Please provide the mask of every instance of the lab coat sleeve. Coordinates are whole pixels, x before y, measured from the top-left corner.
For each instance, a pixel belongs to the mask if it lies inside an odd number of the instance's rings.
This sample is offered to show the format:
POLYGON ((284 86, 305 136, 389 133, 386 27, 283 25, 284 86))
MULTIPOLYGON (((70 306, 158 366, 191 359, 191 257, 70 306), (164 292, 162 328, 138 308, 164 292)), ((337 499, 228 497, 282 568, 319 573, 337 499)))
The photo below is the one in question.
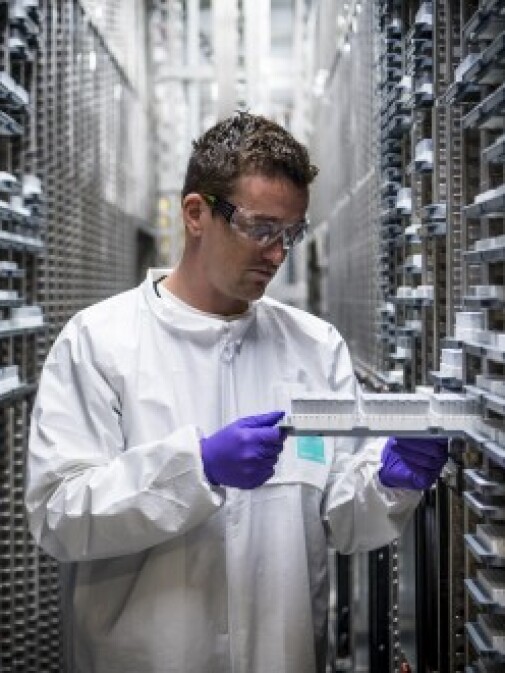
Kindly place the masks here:
POLYGON ((330 530, 330 541, 337 551, 344 554, 371 550, 390 543, 399 537, 421 498, 421 492, 387 488, 380 483, 377 473, 381 465, 380 457, 385 438, 359 441, 353 453, 336 452, 327 487, 324 504, 325 518, 330 530))
POLYGON ((74 561, 118 556, 138 552, 182 534, 209 518, 223 503, 222 491, 211 487, 204 475, 200 452, 199 431, 195 426, 186 426, 156 441, 126 448, 121 428, 118 396, 94 362, 90 346, 71 322, 57 341, 46 361, 32 415, 27 465, 26 508, 31 531, 36 541, 51 555, 61 561, 74 561))
MULTIPOLYGON (((348 438, 342 437, 335 440, 334 455, 323 502, 323 515, 330 532, 330 541, 337 551, 344 554, 371 550, 388 544, 399 537, 422 497, 420 492, 383 487, 378 478, 378 472, 381 466, 381 453, 387 438, 348 438)), ((332 354, 330 385, 333 390, 353 394, 358 400, 361 390, 355 378, 351 360, 345 341, 337 339, 332 354)))

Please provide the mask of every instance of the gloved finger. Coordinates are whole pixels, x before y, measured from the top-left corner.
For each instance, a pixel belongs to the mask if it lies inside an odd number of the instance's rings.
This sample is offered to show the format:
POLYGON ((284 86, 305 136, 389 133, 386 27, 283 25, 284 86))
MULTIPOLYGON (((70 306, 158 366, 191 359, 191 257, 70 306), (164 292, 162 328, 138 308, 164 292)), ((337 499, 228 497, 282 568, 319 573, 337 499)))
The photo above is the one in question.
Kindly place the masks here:
POLYGON ((285 416, 285 411, 274 411, 264 414, 251 416, 242 418, 239 422, 241 427, 256 428, 266 427, 270 426, 274 426, 285 416))
POLYGON ((280 432, 280 437, 282 442, 284 442, 287 438, 289 434, 289 432, 288 428, 279 428, 280 432))
POLYGON ((278 455, 270 457, 265 458, 262 462, 261 469, 264 469, 273 471, 278 461, 278 455))
POLYGON ((408 452, 403 454, 399 452, 397 452, 395 447, 392 452, 401 459, 403 463, 409 466, 418 467, 435 470, 436 469, 441 469, 447 460, 447 456, 436 456, 438 457, 428 456, 420 453, 408 452))
POLYGON ((262 428, 247 429, 251 434, 248 440, 264 445, 271 445, 275 448, 276 447, 281 451, 283 444, 283 431, 277 427, 260 427, 262 428))
POLYGON ((423 470, 416 470, 412 475, 412 482, 418 489, 423 490, 431 487, 435 482, 439 475, 439 471, 423 470))
POLYGON ((405 436, 398 436, 393 438, 397 444, 401 445, 416 446, 420 451, 429 450, 435 447, 442 449, 448 447, 448 437, 432 436, 427 437, 405 436))
POLYGON ((268 443, 260 443, 257 447, 257 454, 261 459, 266 460, 272 460, 276 463, 283 448, 283 443, 276 444, 268 443))
POLYGON ((396 438, 393 448, 398 454, 403 456, 418 455, 422 455, 435 458, 444 457, 448 455, 448 444, 446 441, 444 444, 436 443, 429 441, 424 441, 420 442, 414 438, 405 438, 396 438))
POLYGON ((435 446, 443 448, 448 445, 449 440, 447 437, 435 436, 408 436, 401 435, 391 438, 396 442, 402 444, 416 445, 420 450, 435 446))
POLYGON ((428 470, 441 470, 447 461, 447 455, 432 457, 434 456, 425 456, 422 454, 417 453, 404 456, 400 456, 401 460, 407 465, 414 467, 422 467, 428 470))
POLYGON ((242 488, 247 489, 251 489, 256 488, 262 485, 272 477, 274 473, 274 470, 272 466, 267 466, 260 469, 254 470, 246 480, 245 478, 242 488))
POLYGON ((400 440, 405 439, 403 440, 410 441, 414 441, 420 445, 420 446, 424 445, 428 446, 433 445, 437 445, 441 447, 448 445, 448 437, 440 435, 429 435, 431 436, 411 437, 407 436, 403 436, 399 437, 400 440))

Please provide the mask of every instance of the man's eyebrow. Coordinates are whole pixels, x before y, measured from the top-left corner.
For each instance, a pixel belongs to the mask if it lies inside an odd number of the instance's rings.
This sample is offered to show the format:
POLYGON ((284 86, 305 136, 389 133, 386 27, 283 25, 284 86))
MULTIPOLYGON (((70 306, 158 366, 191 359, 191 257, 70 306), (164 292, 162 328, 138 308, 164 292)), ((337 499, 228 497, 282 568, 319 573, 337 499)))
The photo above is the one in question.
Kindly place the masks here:
POLYGON ((277 216, 265 214, 266 213, 257 213, 253 211, 250 211, 253 216, 258 219, 264 219, 264 220, 281 222, 284 220, 283 219, 277 216))

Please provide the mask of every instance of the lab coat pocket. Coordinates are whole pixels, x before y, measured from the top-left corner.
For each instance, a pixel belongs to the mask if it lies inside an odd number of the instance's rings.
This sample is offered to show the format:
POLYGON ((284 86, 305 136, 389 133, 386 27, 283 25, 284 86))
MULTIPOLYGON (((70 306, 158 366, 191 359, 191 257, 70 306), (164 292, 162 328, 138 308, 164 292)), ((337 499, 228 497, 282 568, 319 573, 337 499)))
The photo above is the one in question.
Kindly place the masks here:
MULTIPOLYGON (((267 484, 306 484, 316 487, 323 492, 328 477, 333 455, 333 438, 319 436, 289 436, 286 440, 275 469, 274 475, 267 484)), ((294 380, 286 380, 278 382, 274 387, 274 395, 278 408, 283 408, 290 412, 292 399, 298 396, 302 396, 307 390, 306 376, 300 370, 294 380)))
POLYGON ((328 477, 333 455, 333 443, 332 438, 317 436, 290 436, 286 440, 275 469, 274 476, 269 480, 268 484, 305 484, 313 486, 322 491, 324 490, 328 477))

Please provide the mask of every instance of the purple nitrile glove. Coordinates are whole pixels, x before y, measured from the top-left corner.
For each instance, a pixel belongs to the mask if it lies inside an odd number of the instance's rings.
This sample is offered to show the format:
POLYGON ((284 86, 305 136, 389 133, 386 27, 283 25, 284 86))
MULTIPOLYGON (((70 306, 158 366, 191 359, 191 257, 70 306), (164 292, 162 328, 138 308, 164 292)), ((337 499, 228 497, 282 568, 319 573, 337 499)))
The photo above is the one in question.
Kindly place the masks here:
POLYGON ((439 437, 390 437, 387 442, 382 452, 382 466, 378 474, 380 482, 387 487, 399 488, 411 490, 422 490, 430 488, 438 477, 448 458, 448 439, 439 437))
POLYGON ((212 484, 247 489, 256 488, 268 480, 274 474, 274 468, 286 437, 286 431, 275 426, 284 415, 284 411, 274 411, 266 414, 241 418, 208 437, 201 440, 201 451, 205 475, 212 484))

